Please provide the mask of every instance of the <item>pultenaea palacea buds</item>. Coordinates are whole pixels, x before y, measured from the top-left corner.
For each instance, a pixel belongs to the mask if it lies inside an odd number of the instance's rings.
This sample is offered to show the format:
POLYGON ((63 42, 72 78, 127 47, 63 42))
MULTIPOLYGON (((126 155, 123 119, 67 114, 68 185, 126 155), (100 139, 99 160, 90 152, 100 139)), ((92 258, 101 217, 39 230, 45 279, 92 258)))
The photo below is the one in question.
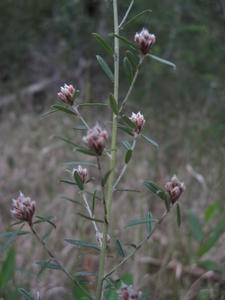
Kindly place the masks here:
POLYGON ((143 128, 144 128, 145 122, 144 116, 143 116, 139 111, 136 115, 133 111, 132 114, 130 118, 129 118, 137 127, 137 133, 140 133, 143 128))
POLYGON ((74 178, 74 174, 76 171, 81 178, 84 185, 85 181, 86 183, 88 173, 86 168, 82 168, 82 167, 83 166, 79 165, 76 170, 76 168, 73 168, 72 173, 72 175, 74 178))
POLYGON ((121 289, 120 287, 119 295, 119 299, 122 300, 141 300, 142 298, 142 292, 136 292, 134 291, 132 286, 127 286, 127 285, 123 283, 121 289))
POLYGON ((29 197, 25 197, 21 191, 20 194, 18 198, 12 200, 12 207, 11 212, 14 217, 19 220, 28 222, 31 226, 32 223, 32 219, 35 211, 35 205, 36 207, 35 201, 31 200, 31 198, 29 197))
POLYGON ((93 128, 89 129, 86 136, 83 137, 83 141, 91 150, 95 152, 97 156, 100 156, 103 152, 103 151, 106 146, 108 138, 108 134, 106 130, 102 129, 97 123, 93 128))
POLYGON ((143 55, 146 55, 149 51, 153 44, 155 43, 156 39, 155 35, 150 33, 149 32, 147 29, 143 28, 141 32, 140 33, 136 33, 134 39, 138 47, 143 55))
POLYGON ((175 174, 171 179, 172 180, 166 183, 165 187, 170 197, 171 202, 174 204, 179 198, 182 193, 185 189, 185 186, 183 182, 180 182, 178 178, 177 178, 175 174))
POLYGON ((65 85, 60 88, 60 92, 58 94, 59 99, 63 101, 63 102, 72 106, 74 101, 73 97, 75 93, 75 88, 71 85, 63 84, 65 85))
MULTIPOLYGON (((102 243, 103 237, 103 233, 101 232, 97 232, 96 235, 96 239, 99 245, 103 244, 102 243)), ((111 238, 109 234, 107 234, 107 245, 109 245, 111 240, 111 238)))

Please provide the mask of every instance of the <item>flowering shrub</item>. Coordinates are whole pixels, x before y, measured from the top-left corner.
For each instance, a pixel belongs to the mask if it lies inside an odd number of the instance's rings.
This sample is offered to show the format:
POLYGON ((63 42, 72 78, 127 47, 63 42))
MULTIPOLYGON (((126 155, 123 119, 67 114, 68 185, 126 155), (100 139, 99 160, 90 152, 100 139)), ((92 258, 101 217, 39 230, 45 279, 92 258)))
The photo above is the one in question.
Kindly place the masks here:
MULTIPOLYGON (((133 49, 132 56, 140 59, 139 63, 135 65, 130 56, 126 56, 124 60, 125 71, 130 81, 130 86, 124 98, 120 101, 118 92, 119 86, 119 41, 122 40, 126 42, 127 40, 119 34, 120 27, 125 27, 130 8, 123 19, 120 25, 118 24, 117 1, 113 0, 114 20, 114 51, 109 43, 99 35, 95 34, 96 39, 112 56, 114 60, 114 74, 102 57, 97 56, 98 63, 114 85, 114 93, 109 95, 109 106, 112 112, 112 128, 110 134, 97 123, 92 129, 80 113, 77 98, 79 92, 70 84, 64 84, 58 93, 59 103, 52 105, 52 113, 60 111, 79 119, 83 123, 86 133, 78 144, 73 141, 62 138, 66 142, 73 145, 78 152, 91 156, 96 163, 99 175, 99 181, 95 183, 101 188, 99 207, 101 205, 103 214, 99 219, 95 217, 93 206, 90 205, 86 188, 89 182, 88 175, 91 171, 79 165, 71 171, 72 183, 80 193, 85 208, 88 214, 85 218, 92 223, 95 234, 91 243, 81 240, 65 239, 66 242, 79 247, 97 250, 99 254, 98 265, 98 272, 95 290, 91 292, 81 284, 77 277, 70 274, 34 228, 37 223, 46 222, 52 223, 52 219, 40 217, 34 218, 35 202, 21 193, 17 200, 13 200, 12 215, 24 224, 18 229, 18 234, 26 222, 34 236, 47 253, 49 257, 49 261, 44 266, 61 270, 74 285, 79 289, 84 299, 105 299, 105 290, 110 287, 112 275, 134 255, 151 236, 167 215, 174 204, 176 204, 178 224, 180 224, 180 209, 178 200, 184 189, 184 185, 174 176, 166 185, 165 190, 152 182, 145 180, 144 185, 152 192, 162 199, 165 205, 165 212, 159 217, 153 218, 151 213, 147 212, 145 220, 140 221, 146 225, 147 232, 144 239, 139 242, 133 250, 126 253, 122 242, 117 239, 115 244, 118 252, 123 258, 107 271, 105 265, 108 249, 112 242, 110 226, 111 214, 111 207, 113 203, 113 195, 126 172, 137 142, 142 138, 153 146, 158 148, 158 144, 142 133, 146 122, 143 114, 133 112, 131 116, 127 116, 125 108, 139 73, 141 66, 147 57, 152 58, 172 66, 173 64, 149 53, 156 40, 155 35, 150 33, 145 29, 135 35, 134 39, 136 44, 128 41, 127 45, 133 49), (125 142, 126 150, 125 160, 120 172, 116 175, 117 128, 132 137, 132 144, 125 142), (109 161, 109 171, 103 170, 102 161, 106 157, 109 161), (105 148, 110 142, 111 135, 111 145, 109 149, 105 148), (136 71, 132 73, 135 66, 136 71)), ((123 285, 118 288, 118 298, 126 300, 135 299, 139 300, 143 297, 141 292, 135 292, 135 287, 123 285)), ((96 195, 94 190, 92 201, 94 202, 96 195)), ((135 221, 132 226, 139 223, 135 221)), ((24 295, 24 290, 20 291, 24 295)))

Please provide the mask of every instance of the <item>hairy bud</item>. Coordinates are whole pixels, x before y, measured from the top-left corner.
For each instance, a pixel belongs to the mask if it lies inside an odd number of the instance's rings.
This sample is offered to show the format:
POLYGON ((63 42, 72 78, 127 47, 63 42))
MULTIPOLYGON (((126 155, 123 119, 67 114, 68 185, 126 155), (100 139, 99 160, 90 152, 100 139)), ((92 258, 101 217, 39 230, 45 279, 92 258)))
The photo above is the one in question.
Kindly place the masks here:
POLYGON ((12 200, 12 207, 11 212, 12 214, 16 219, 28 222, 31 226, 32 223, 32 219, 35 211, 35 205, 36 207, 35 201, 32 201, 30 197, 25 197, 20 191, 20 194, 18 198, 12 200))
POLYGON ((135 38, 134 39, 138 47, 144 56, 145 55, 149 52, 149 51, 153 44, 155 43, 156 39, 155 35, 150 33, 149 32, 147 29, 143 28, 141 32, 135 34, 135 38))
POLYGON ((65 85, 60 88, 60 92, 58 94, 59 99, 63 101, 65 103, 72 106, 74 101, 73 97, 75 93, 75 88, 71 85, 63 84, 65 85))
MULTIPOLYGON (((101 232, 97 232, 96 235, 96 239, 99 245, 102 245, 103 235, 103 233, 101 232)), ((111 240, 111 238, 109 234, 107 234, 107 245, 109 245, 111 240)))
POLYGON ((93 151, 99 156, 103 153, 103 151, 106 146, 108 138, 108 134, 106 130, 103 130, 97 123, 94 127, 88 130, 87 135, 83 137, 83 142, 93 151))
POLYGON ((72 174, 74 178, 74 174, 76 171, 81 178, 84 185, 85 181, 86 183, 88 173, 86 168, 82 168, 82 166, 80 165, 76 168, 78 169, 74 168, 73 167, 72 174))
POLYGON ((119 295, 119 299, 122 300, 141 300, 142 298, 142 292, 138 291, 140 292, 135 292, 133 289, 132 285, 128 286, 126 284, 122 283, 122 287, 120 288, 119 295))
POLYGON ((137 127, 137 133, 140 133, 144 127, 145 123, 145 120, 143 115, 139 112, 136 114, 132 112, 132 114, 130 118, 129 118, 137 127))
POLYGON ((171 181, 167 182, 165 186, 166 189, 170 197, 172 203, 174 204, 179 198, 182 193, 185 189, 185 186, 183 182, 180 182, 178 178, 177 178, 175 174, 171 179, 171 181))

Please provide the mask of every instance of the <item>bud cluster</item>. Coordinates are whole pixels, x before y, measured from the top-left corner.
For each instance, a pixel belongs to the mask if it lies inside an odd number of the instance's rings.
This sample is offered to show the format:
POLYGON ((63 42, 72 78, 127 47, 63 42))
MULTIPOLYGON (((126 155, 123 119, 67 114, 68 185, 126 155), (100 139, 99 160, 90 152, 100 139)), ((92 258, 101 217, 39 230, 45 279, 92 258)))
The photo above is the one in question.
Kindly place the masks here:
POLYGON ((143 115, 142 115, 139 111, 136 115, 133 111, 132 114, 130 118, 129 118, 137 127, 137 133, 140 133, 144 127, 145 123, 145 120, 143 115))
MULTIPOLYGON (((97 232, 96 235, 96 239, 99 245, 102 245, 103 235, 103 233, 101 232, 97 232)), ((107 234, 107 245, 109 245, 111 240, 111 238, 109 234, 107 234)))
POLYGON ((74 97, 75 92, 75 88, 71 85, 63 84, 65 85, 60 88, 60 92, 58 94, 59 99, 63 101, 65 103, 72 106, 74 101, 73 97, 74 97))
POLYGON ((171 179, 171 181, 167 182, 165 186, 166 189, 170 197, 172 203, 174 204, 179 198, 182 193, 185 189, 185 186, 183 182, 180 182, 178 178, 177 178, 175 174, 171 179))
POLYGON ((145 55, 149 52, 149 51, 153 44, 155 43, 156 39, 155 35, 150 33, 149 32, 147 29, 143 28, 141 32, 135 34, 135 38, 134 39, 138 47, 144 56, 145 55))
POLYGON ((133 289, 132 285, 128 286, 124 284, 123 283, 121 289, 120 287, 119 295, 119 299, 122 300, 141 300, 142 298, 142 292, 138 291, 140 292, 135 292, 133 289))
POLYGON ((35 211, 35 205, 36 207, 35 201, 32 201, 30 197, 25 197, 20 191, 20 194, 18 198, 12 200, 12 207, 11 212, 14 217, 19 220, 28 222, 31 226, 32 223, 32 219, 35 211))
POLYGON ((86 136, 83 137, 83 141, 91 150, 95 152, 97 156, 100 156, 103 152, 103 151, 106 146, 108 138, 108 134, 106 130, 102 129, 97 123, 93 128, 89 129, 86 136))
POLYGON ((72 176, 74 177, 74 173, 77 172, 79 176, 80 176, 83 183, 83 184, 86 183, 88 172, 86 168, 82 168, 82 166, 80 165, 76 168, 78 169, 74 168, 73 168, 72 172, 72 176))

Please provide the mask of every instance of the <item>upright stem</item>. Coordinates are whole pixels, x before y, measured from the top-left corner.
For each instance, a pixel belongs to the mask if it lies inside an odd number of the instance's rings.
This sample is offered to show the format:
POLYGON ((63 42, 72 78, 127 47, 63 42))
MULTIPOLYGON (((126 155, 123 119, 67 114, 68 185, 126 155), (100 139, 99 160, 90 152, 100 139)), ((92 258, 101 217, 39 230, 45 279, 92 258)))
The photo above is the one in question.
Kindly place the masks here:
MULTIPOLYGON (((112 135, 111 148, 111 152, 110 165, 109 169, 112 170, 109 176, 108 191, 107 197, 106 218, 107 222, 104 223, 103 234, 102 248, 101 248, 99 268, 98 277, 96 297, 96 300, 101 300, 104 291, 102 291, 103 287, 104 272, 105 260, 105 254, 107 242, 107 237, 110 220, 111 211, 111 207, 113 187, 114 178, 115 162, 115 153, 117 134, 117 116, 113 113, 112 135)), ((114 26, 114 35, 115 33, 114 41, 114 97, 116 102, 118 103, 119 76, 119 39, 115 36, 119 34, 118 15, 117 0, 113 0, 113 4, 114 26)))

